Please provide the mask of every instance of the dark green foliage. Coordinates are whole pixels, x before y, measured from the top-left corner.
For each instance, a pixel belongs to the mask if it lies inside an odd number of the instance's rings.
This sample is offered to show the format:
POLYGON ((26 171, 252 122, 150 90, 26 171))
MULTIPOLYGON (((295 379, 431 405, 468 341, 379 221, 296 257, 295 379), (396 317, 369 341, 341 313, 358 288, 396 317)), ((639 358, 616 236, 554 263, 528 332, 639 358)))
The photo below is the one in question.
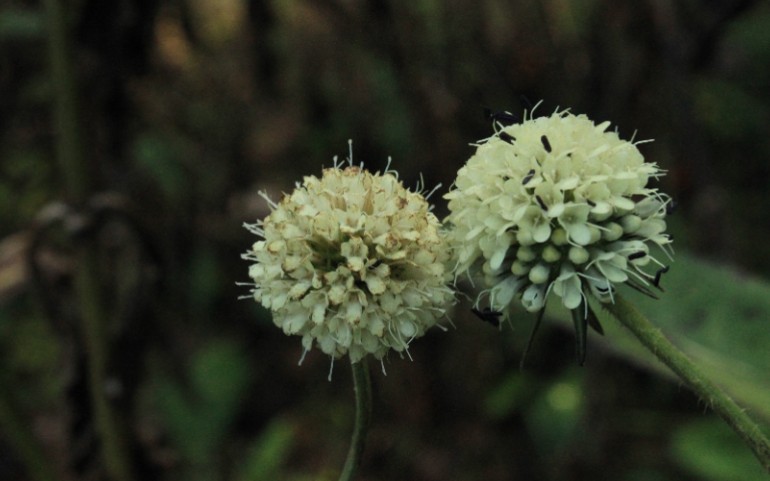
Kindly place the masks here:
POLYGON ((714 419, 695 420, 681 427, 674 435, 671 442, 671 456, 678 464, 706 481, 751 481, 763 478, 764 474, 753 458, 733 432, 725 425, 719 421, 714 419), (707 457, 703 455, 709 453, 707 457))
POLYGON ((183 470, 188 476, 201 479, 200 471, 215 477, 221 448, 239 413, 244 394, 250 381, 247 358, 240 349, 230 343, 213 341, 194 356, 190 363, 190 369, 184 377, 186 386, 164 375, 157 380, 156 396, 158 406, 174 444, 185 461, 183 470))

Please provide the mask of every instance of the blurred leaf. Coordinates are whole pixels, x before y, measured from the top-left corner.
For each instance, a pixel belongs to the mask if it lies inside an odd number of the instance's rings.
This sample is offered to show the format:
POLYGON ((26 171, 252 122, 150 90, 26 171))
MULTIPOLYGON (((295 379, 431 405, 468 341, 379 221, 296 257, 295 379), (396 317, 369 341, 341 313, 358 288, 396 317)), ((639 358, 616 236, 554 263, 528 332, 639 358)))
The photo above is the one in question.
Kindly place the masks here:
POLYGON ((770 10, 766 9, 759 9, 730 24, 725 39, 725 43, 734 55, 744 52, 749 56, 748 63, 754 81, 761 80, 767 80, 770 73, 766 67, 770 59, 770 37, 767 32, 770 27, 770 10), (758 78, 754 76, 762 76, 766 78, 758 78))
POLYGON ((520 407, 522 402, 531 395, 530 391, 534 382, 528 374, 517 370, 511 372, 495 387, 490 391, 484 401, 484 407, 487 415, 494 419, 500 419, 505 417, 520 407))
POLYGON ((196 415, 194 407, 188 402, 182 390, 177 385, 163 383, 156 389, 160 408, 164 413, 164 418, 176 446, 181 450, 184 457, 189 458, 201 453, 205 454, 208 447, 205 441, 201 443, 198 426, 194 422, 196 415), (204 446, 199 447, 200 443, 204 446))
POLYGON ((679 478, 670 477, 664 472, 658 469, 652 468, 644 468, 634 467, 626 473, 624 473, 623 481, 672 481, 679 478))
POLYGON ((61 374, 61 365, 63 352, 61 343, 46 320, 41 318, 27 316, 23 317, 9 318, 8 323, 2 321, 5 316, 0 316, 0 348, 3 354, 4 368, 13 377, 14 389, 13 395, 28 408, 39 408, 49 403, 53 403, 61 393, 63 387, 66 383, 61 374))
POLYGON ((575 432, 583 412, 583 395, 581 383, 582 379, 574 369, 570 369, 562 376, 549 385, 532 404, 525 419, 529 427, 529 431, 540 453, 547 456, 559 451, 563 446, 567 445, 575 432))
POLYGON ((207 45, 218 46, 234 39, 239 31, 243 28, 243 24, 247 15, 246 11, 246 3, 238 0, 200 0, 194 2, 190 2, 188 7, 191 11, 193 26, 197 34, 201 36, 207 45))
POLYGON ((17 39, 42 39, 45 31, 44 18, 41 12, 17 8, 5 8, 0 11, 0 40, 17 39))
POLYGON ((690 422, 677 431, 672 440, 671 451, 674 460, 684 469, 706 481, 750 481, 762 479, 763 470, 735 433, 721 421, 714 419, 706 419, 696 422, 690 422))
POLYGON ((709 77, 696 80, 694 84, 694 94, 696 115, 712 135, 721 140, 755 139, 758 135, 762 135, 765 124, 763 120, 768 118, 768 112, 762 108, 762 104, 740 85, 734 82, 709 77))
POLYGON ((375 57, 367 56, 362 53, 360 59, 362 72, 367 72, 372 89, 372 100, 379 108, 375 110, 379 117, 378 144, 381 151, 404 163, 417 161, 408 157, 410 144, 413 140, 413 133, 415 129, 408 107, 403 100, 403 96, 399 90, 399 83, 397 74, 389 63, 383 62, 375 57))
POLYGON ((214 250, 206 247, 202 247, 195 250, 191 260, 189 286, 191 302, 195 312, 205 316, 208 312, 216 296, 228 281, 222 277, 220 260, 214 250))
MULTIPOLYGON (((715 265, 678 252, 669 273, 663 277, 662 284, 667 289, 657 301, 632 291, 623 293, 647 316, 710 377, 755 414, 770 421, 770 358, 767 347, 770 343, 770 330, 767 326, 770 319, 770 284, 738 273, 725 266, 715 265)), ((664 365, 656 360, 645 348, 602 309, 595 309, 606 331, 605 336, 589 336, 589 356, 591 343, 599 343, 618 354, 670 377, 675 376, 664 365)), ((562 323, 569 328, 568 313, 555 305, 549 312, 559 316, 562 323)))
POLYGON ((216 341, 202 349, 193 360, 190 373, 191 387, 187 389, 167 379, 159 385, 157 391, 159 405, 164 414, 171 437, 186 459, 194 466, 211 465, 237 413, 244 392, 249 382, 248 360, 243 352, 234 344, 222 341, 216 341))
POLYGON ((145 171, 158 185, 162 192, 172 201, 178 201, 183 197, 186 186, 187 177, 179 160, 181 155, 180 148, 167 137, 150 133, 144 133, 136 138, 132 147, 132 156, 140 169, 145 171))
POLYGON ((209 344, 197 357, 192 368, 192 382, 201 403, 207 407, 208 415, 218 417, 224 421, 238 406, 241 396, 249 380, 248 360, 244 353, 232 343, 222 341, 209 344))
POLYGON ((293 426, 285 420, 275 418, 263 431, 259 437, 250 447, 244 463, 236 479, 238 481, 257 481, 279 479, 281 466, 284 462, 291 448, 294 436, 293 426))
POLYGON ((0 150, 0 200, 0 219, 4 221, 3 229, 14 230, 14 223, 23 224, 33 217, 44 204, 51 199, 50 182, 51 171, 49 159, 49 155, 43 150, 35 148, 15 149, 0 150))

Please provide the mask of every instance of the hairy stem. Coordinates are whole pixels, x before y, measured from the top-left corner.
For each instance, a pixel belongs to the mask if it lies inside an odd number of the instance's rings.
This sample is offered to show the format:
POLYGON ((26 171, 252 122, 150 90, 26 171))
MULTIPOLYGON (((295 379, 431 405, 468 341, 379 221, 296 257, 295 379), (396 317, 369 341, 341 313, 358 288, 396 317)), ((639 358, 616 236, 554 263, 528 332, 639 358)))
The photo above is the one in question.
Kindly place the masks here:
POLYGON ((356 402, 356 412, 354 429, 351 440, 351 444, 347 456, 339 481, 348 481, 352 480, 359 465, 364 448, 365 440, 370 422, 372 401, 371 394, 371 382, 366 357, 361 360, 352 364, 353 377, 356 402))
POLYGON ((621 297, 616 295, 614 304, 604 304, 605 308, 640 340, 643 345, 676 374, 733 429, 752 450, 766 471, 770 474, 770 443, 758 426, 728 395, 702 373, 698 367, 681 351, 677 348, 645 317, 631 304, 621 297))

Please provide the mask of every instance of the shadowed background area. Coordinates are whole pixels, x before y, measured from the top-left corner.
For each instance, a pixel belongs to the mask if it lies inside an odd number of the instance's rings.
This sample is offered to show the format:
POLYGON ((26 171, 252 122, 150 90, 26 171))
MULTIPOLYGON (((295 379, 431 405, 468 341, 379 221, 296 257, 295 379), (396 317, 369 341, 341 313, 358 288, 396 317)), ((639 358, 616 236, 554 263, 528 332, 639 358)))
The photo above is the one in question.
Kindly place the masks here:
MULTIPOLYGON (((354 408, 348 363, 335 363, 333 381, 327 381, 330 359, 314 349, 299 367, 300 339, 283 336, 262 307, 237 297, 248 294, 248 263, 239 258, 257 238, 241 227, 269 213, 259 189, 278 199, 305 175, 318 175, 334 156, 347 157, 347 139, 353 139, 354 159, 372 170, 384 169, 390 155, 406 186, 443 184, 431 199, 440 218, 447 212, 442 196, 478 141, 493 132, 484 108, 521 114, 541 100, 536 113, 551 114, 558 106, 616 126, 622 138, 653 139, 639 150, 668 173, 659 183, 679 204, 669 223, 677 253, 660 302, 629 295, 666 333, 766 426, 770 419, 770 283, 770 126, 770 3, 750 0, 523 0, 366 0, 114 0, 7 0, 0 8, 0 480, 334 480, 348 448, 354 408)), ((446 333, 436 328, 409 348, 413 360, 392 355, 385 361, 386 377, 373 362, 374 416, 359 480, 531 480, 728 481, 761 479, 760 465, 704 403, 682 387, 607 318, 604 339, 591 333, 586 367, 577 367, 567 313, 553 306, 522 371, 517 367, 534 319, 521 311, 501 332, 471 315, 468 299, 460 299, 446 333)))

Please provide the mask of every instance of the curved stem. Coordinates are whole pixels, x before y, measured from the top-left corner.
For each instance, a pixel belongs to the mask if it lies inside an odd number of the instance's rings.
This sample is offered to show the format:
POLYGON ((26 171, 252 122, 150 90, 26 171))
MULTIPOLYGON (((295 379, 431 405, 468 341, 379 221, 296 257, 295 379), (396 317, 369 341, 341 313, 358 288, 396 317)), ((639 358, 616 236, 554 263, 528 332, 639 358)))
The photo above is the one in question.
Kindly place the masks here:
POLYGON ((728 395, 702 373, 698 367, 681 351, 677 348, 645 317, 631 304, 621 297, 616 295, 614 304, 602 304, 610 313, 639 339, 644 346, 673 371, 732 428, 751 449, 766 471, 770 474, 770 443, 758 426, 728 395))
POLYGON ((345 463, 338 481, 348 481, 352 480, 359 465, 361 456, 364 450, 365 440, 370 422, 372 401, 371 396, 371 382, 366 357, 358 362, 352 363, 353 378, 356 401, 356 410, 355 423, 350 446, 345 463))

